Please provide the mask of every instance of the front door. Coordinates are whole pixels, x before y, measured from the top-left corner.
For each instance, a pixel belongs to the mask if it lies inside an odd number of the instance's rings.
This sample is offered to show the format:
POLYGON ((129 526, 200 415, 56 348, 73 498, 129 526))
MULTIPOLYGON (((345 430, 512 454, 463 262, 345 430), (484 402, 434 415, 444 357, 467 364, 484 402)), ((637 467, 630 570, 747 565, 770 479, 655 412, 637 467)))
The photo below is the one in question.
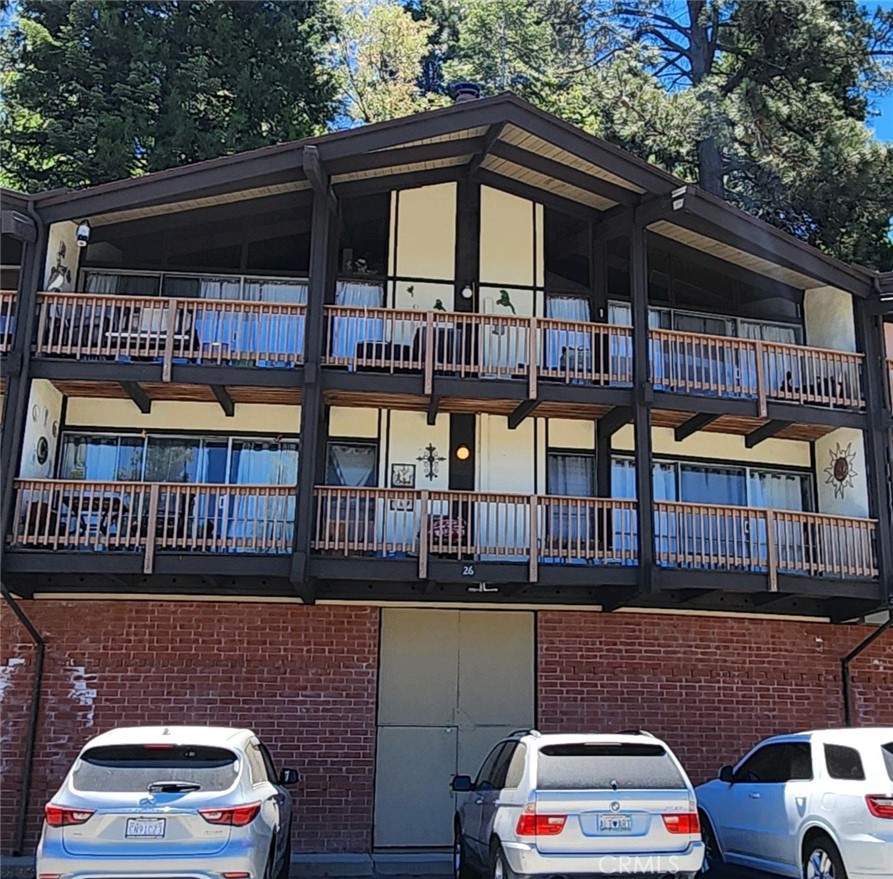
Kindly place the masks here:
POLYGON ((520 728, 529 728, 534 723, 534 615, 528 612, 392 609, 382 610, 380 659, 374 843, 376 847, 449 847, 452 843, 455 796, 450 789, 450 779, 456 772, 475 775, 483 759, 502 735, 520 728))

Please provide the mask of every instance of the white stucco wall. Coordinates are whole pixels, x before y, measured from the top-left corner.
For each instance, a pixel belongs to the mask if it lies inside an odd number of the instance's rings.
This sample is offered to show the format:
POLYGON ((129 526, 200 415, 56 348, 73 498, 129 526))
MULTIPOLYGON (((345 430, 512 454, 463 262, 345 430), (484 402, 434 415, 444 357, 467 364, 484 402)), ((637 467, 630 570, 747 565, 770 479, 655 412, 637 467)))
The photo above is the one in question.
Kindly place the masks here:
POLYGON ((23 478, 51 478, 53 474, 62 414, 63 395, 47 380, 37 379, 32 382, 26 415, 24 437, 19 475, 23 478), (47 455, 42 464, 38 459, 38 452, 41 438, 46 439, 47 455))
POLYGON ((807 346, 851 352, 856 351, 855 327, 852 300, 851 295, 832 287, 822 287, 805 291, 804 297, 804 318, 807 346))
MULTIPOLYGON (((396 232, 392 237, 392 258, 396 269, 393 273, 400 276, 421 277, 452 281, 455 273, 456 183, 447 183, 399 191, 392 194, 392 222, 396 221, 396 232)), ((398 303, 396 307, 408 307, 398 303)))
POLYGON ((432 490, 449 488, 450 426, 449 415, 438 415, 435 425, 428 426, 425 412, 408 412, 395 410, 383 419, 383 435, 380 456, 381 471, 379 485, 391 487, 391 464, 407 464, 415 466, 415 488, 432 490), (435 449, 435 456, 445 460, 437 462, 434 478, 427 478, 425 464, 417 459, 426 455, 426 448, 430 443, 435 449))
POLYGON ((842 428, 828 434, 815 442, 816 478, 818 489, 818 509, 820 513, 857 517, 869 517, 869 510, 864 439, 861 431, 848 428, 842 428), (849 481, 852 485, 842 485, 831 478, 832 463, 835 457, 846 456, 853 474, 849 481))

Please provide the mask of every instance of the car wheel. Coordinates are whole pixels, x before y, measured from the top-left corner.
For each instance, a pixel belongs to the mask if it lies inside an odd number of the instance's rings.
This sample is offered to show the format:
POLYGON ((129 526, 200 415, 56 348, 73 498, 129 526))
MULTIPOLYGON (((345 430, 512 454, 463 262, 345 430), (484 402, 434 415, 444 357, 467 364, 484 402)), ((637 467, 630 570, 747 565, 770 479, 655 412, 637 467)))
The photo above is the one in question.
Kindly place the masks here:
POLYGON ((827 836, 818 836, 804 849, 803 874, 804 879, 847 879, 847 874, 840 853, 832 841, 827 836))
POLYGON ((275 879, 289 879, 291 866, 291 853, 292 849, 291 832, 291 823, 287 831, 288 834, 285 846, 282 863, 275 879))
POLYGON ((490 854, 490 868, 489 879, 517 879, 517 875, 511 868, 506 861, 504 853, 500 844, 494 841, 491 845, 490 854))
POLYGON ((702 872, 706 872, 713 866, 723 865, 723 859, 721 851, 714 829, 710 820, 702 810, 699 814, 701 829, 701 836, 705 846, 705 857, 702 872))
POLYGON ((472 870, 471 866, 469 862, 465 843, 459 826, 457 823, 454 833, 453 863, 454 869, 454 879, 474 879, 476 872, 472 870))

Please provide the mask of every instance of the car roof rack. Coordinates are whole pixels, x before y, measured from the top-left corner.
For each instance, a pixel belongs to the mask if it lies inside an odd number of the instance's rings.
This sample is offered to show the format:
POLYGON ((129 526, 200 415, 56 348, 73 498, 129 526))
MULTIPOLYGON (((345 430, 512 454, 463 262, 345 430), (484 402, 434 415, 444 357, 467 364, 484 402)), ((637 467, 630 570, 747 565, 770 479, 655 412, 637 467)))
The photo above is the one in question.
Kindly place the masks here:
POLYGON ((652 738, 656 738, 653 733, 647 730, 641 729, 623 729, 616 734, 621 735, 637 735, 646 736, 652 738))
POLYGON ((512 731, 507 737, 511 737, 527 735, 531 735, 536 737, 540 737, 542 735, 537 729, 533 728, 522 728, 512 731))

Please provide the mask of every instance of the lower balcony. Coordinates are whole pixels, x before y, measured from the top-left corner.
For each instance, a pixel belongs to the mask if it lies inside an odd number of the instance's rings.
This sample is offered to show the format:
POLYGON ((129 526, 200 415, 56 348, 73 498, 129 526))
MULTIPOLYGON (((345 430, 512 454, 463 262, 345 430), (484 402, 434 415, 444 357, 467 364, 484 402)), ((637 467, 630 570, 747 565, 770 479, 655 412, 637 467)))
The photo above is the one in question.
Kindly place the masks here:
MULTIPOLYGON (((463 592, 497 593, 504 599, 527 593, 553 600, 575 600, 560 590, 617 587, 631 596, 639 583, 637 503, 632 500, 456 491, 318 486, 310 532, 309 576, 320 583, 338 585, 331 597, 374 597, 401 583, 425 593, 425 584, 453 584, 463 592)), ((278 595, 289 591, 297 503, 294 486, 98 482, 19 479, 4 572, 26 581, 33 574, 53 574, 56 579, 88 575, 142 575, 141 588, 151 587, 151 574, 162 574, 187 587, 175 577, 184 573, 213 583, 218 577, 267 577, 278 595)), ((875 521, 799 512, 659 501, 654 506, 655 556, 651 592, 764 593, 761 603, 792 595, 869 602, 879 598, 875 521)))

